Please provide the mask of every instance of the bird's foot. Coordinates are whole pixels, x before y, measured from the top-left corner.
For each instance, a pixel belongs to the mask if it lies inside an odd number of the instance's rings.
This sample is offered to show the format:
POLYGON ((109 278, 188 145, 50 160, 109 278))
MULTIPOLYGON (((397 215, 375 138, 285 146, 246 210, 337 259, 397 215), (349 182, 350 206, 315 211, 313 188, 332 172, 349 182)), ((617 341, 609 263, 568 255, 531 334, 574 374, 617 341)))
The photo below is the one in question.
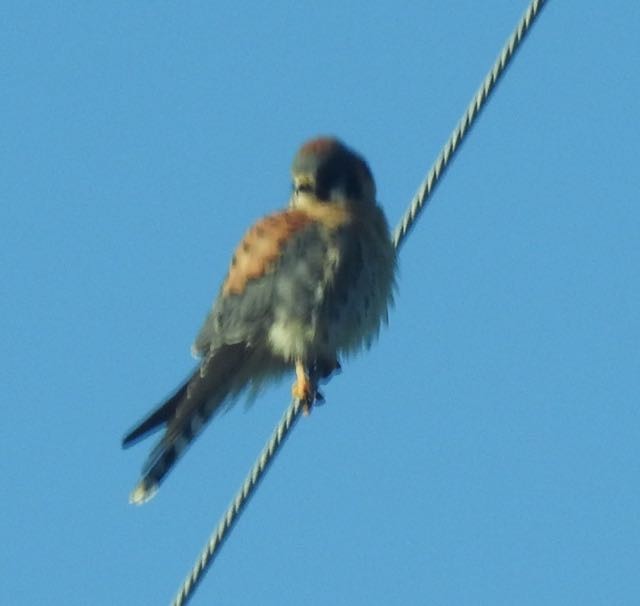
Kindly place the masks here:
POLYGON ((320 360, 316 362, 315 367, 315 371, 320 381, 328 381, 333 374, 337 374, 341 372, 341 367, 340 362, 336 359, 331 360, 320 360))
POLYGON ((296 380, 292 387, 292 396, 300 402, 303 414, 306 416, 310 414, 312 406, 316 404, 324 403, 324 396, 318 391, 316 381, 310 376, 302 362, 297 361, 295 366, 296 372, 296 380))

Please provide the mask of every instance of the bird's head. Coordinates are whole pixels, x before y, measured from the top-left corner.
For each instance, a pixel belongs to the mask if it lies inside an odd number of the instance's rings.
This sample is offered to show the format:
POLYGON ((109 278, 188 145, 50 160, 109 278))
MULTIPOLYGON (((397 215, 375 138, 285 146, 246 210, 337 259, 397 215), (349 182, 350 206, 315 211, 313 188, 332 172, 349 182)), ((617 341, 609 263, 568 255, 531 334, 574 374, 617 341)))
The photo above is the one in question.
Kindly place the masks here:
POLYGON ((369 207, 375 207, 376 191, 372 174, 366 162, 361 156, 333 137, 321 137, 309 141, 302 146, 295 156, 292 166, 293 192, 290 205, 301 209, 310 204, 324 204, 346 206, 353 212, 369 207))

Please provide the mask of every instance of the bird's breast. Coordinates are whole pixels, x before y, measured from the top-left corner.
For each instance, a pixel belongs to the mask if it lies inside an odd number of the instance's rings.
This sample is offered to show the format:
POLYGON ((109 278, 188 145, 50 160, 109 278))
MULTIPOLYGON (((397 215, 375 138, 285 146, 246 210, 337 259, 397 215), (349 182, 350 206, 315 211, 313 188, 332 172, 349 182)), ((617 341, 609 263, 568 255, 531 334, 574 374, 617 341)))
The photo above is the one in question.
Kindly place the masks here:
POLYGON ((284 296, 280 300, 269 334, 269 341, 274 352, 288 359, 305 359, 332 358, 339 354, 352 352, 370 344, 387 318, 387 309, 392 296, 395 255, 389 239, 385 221, 378 225, 349 224, 337 230, 319 227, 313 238, 309 238, 300 249, 298 258, 281 278, 280 291, 284 296))

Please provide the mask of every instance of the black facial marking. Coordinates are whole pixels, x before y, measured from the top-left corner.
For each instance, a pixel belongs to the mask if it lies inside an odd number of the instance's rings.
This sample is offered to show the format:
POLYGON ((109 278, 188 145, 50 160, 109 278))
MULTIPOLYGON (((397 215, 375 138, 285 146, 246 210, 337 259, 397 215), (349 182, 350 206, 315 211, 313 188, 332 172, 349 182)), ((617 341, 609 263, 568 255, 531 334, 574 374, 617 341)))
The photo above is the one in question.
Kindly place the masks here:
POLYGON ((318 168, 316 176, 316 194, 320 200, 327 200, 331 199, 333 193, 338 193, 350 198, 359 199, 363 193, 358 171, 361 161, 350 154, 345 152, 331 154, 326 159, 318 168))
POLYGON ((303 183, 295 187, 294 185, 294 188, 296 193, 307 193, 311 194, 314 193, 314 189, 312 184, 310 183, 303 183))

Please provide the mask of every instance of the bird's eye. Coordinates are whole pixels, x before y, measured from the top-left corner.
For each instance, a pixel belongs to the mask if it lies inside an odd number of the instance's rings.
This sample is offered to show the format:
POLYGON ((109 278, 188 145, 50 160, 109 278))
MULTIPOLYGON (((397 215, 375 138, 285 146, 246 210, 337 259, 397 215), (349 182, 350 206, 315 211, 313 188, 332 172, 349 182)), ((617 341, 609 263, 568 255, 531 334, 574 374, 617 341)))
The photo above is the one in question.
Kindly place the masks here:
POLYGON ((296 194, 307 193, 309 194, 314 192, 314 189, 312 184, 308 182, 297 184, 294 186, 294 190, 296 194))

